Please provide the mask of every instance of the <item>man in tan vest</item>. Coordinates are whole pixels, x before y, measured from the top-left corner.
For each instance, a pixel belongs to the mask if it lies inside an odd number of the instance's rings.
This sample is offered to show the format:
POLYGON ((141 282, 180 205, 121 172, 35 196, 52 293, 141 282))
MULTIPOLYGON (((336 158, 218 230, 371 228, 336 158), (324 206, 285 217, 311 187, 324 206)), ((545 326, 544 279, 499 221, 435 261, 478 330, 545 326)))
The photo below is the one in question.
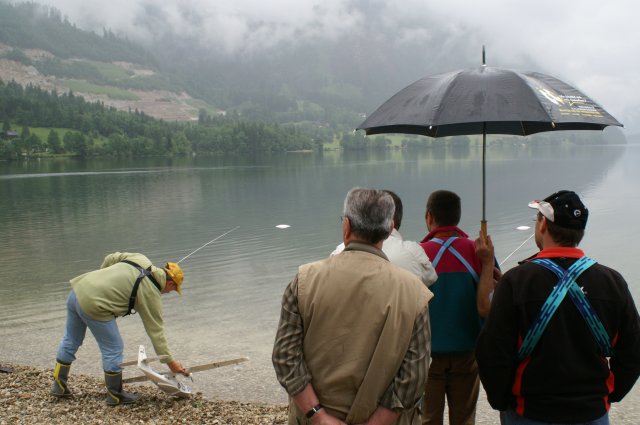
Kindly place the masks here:
POLYGON ((428 304, 433 295, 415 275, 389 262, 380 247, 393 229, 394 202, 390 195, 382 190, 355 188, 348 193, 344 203, 342 230, 345 250, 341 253, 324 260, 300 266, 296 276, 285 290, 272 359, 278 380, 290 396, 289 424, 420 424, 420 405, 429 367, 430 347, 430 328, 428 304))

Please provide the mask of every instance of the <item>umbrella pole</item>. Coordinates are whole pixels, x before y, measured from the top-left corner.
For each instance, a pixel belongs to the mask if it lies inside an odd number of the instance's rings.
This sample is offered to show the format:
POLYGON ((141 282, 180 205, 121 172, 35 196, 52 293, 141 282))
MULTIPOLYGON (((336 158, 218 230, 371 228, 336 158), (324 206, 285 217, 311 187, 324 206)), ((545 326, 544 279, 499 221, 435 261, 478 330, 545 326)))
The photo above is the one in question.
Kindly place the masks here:
POLYGON ((487 236, 487 232, 486 209, 486 172, 485 168, 486 154, 486 121, 483 124, 483 130, 482 153, 482 209, 481 232, 482 235, 485 239, 487 236))

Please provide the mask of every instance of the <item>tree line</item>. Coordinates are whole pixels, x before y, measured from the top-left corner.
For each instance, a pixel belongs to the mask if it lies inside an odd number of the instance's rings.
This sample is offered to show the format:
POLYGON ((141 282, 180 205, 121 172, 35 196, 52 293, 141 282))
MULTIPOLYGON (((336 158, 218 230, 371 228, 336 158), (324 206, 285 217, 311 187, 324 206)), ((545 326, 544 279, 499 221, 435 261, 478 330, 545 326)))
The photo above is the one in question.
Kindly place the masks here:
MULTIPOLYGON (((197 122, 168 122, 150 117, 138 110, 126 112, 105 105, 101 102, 90 103, 71 91, 66 93, 50 92, 34 85, 23 86, 13 81, 5 83, 0 79, 0 121, 2 128, 0 135, 0 159, 8 160, 34 156, 60 155, 87 156, 170 156, 199 154, 210 155, 230 154, 247 156, 301 150, 321 150, 324 144, 331 143, 336 134, 340 135, 340 145, 344 150, 387 149, 392 148, 392 140, 383 136, 366 139, 362 133, 341 132, 313 121, 288 125, 259 121, 250 121, 233 113, 228 116, 212 116, 201 110, 197 122), (49 130, 43 136, 42 128, 49 130)), ((554 144, 566 142, 573 144, 626 143, 624 135, 615 127, 606 135, 601 132, 581 132, 577 134, 570 132, 547 133, 531 136, 527 139, 505 136, 495 136, 492 145, 554 144)), ((407 137, 402 140, 400 147, 408 149, 436 147, 444 142, 407 137)), ((471 141, 467 136, 447 140, 447 145, 470 147, 471 141)))
POLYGON ((101 102, 90 103, 70 92, 60 94, 55 91, 50 92, 34 85, 22 86, 13 81, 6 83, 0 80, 0 120, 3 124, 0 140, 0 159, 17 159, 27 156, 63 154, 81 156, 130 156, 210 154, 232 154, 247 155, 318 149, 332 137, 327 131, 308 125, 283 125, 261 122, 249 122, 238 117, 211 116, 201 109, 198 123, 171 122, 155 119, 138 110, 126 112, 105 105, 101 102), (50 128, 46 138, 38 136, 31 128, 50 128))

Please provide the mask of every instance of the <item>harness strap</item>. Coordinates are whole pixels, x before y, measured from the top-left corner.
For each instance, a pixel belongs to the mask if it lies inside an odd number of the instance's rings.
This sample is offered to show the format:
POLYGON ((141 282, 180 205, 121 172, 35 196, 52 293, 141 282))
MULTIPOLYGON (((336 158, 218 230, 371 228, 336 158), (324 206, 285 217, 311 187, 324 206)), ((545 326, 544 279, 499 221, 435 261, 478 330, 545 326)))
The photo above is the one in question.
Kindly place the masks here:
MULTIPOLYGON (((600 319, 578 284, 574 281, 570 287, 568 292, 574 304, 583 317, 596 341, 603 355, 608 357, 612 355, 612 348, 609 336, 600 319)), ((560 278, 564 275, 565 270, 554 262, 548 259, 535 259, 532 262, 543 266, 554 273, 560 278)))
POLYGON ((140 284, 142 280, 146 277, 152 282, 159 291, 162 291, 161 286, 153 276, 151 273, 151 266, 146 269, 134 262, 129 260, 122 260, 121 262, 128 264, 134 267, 140 271, 140 274, 137 278, 132 289, 131 296, 130 294, 128 309, 127 313, 123 315, 123 317, 131 314, 135 314, 136 312, 134 309, 135 303, 137 296, 137 292, 140 284))
POLYGON ((586 270, 597 262, 587 257, 580 257, 569 269, 565 270, 550 260, 544 259, 536 259, 531 261, 548 269, 557 275, 560 279, 543 305, 533 325, 528 331, 518 352, 518 356, 521 360, 531 354, 547 326, 551 318, 568 293, 576 306, 587 323, 601 350, 605 356, 610 356, 611 347, 608 335, 601 322, 575 280, 586 270))
POLYGON ((458 238, 456 237, 451 237, 444 241, 438 238, 432 238, 431 241, 435 242, 442 245, 432 263, 434 270, 439 263, 445 251, 448 251, 456 257, 465 267, 471 275, 475 283, 479 283, 479 277, 477 273, 473 268, 469 262, 452 246, 453 242, 458 238))

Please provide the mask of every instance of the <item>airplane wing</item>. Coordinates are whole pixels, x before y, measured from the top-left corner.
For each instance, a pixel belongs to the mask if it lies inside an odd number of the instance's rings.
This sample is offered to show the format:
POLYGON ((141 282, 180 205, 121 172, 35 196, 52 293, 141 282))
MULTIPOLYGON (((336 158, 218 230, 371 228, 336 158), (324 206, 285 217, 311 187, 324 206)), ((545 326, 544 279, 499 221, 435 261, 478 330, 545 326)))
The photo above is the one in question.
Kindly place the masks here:
POLYGON ((231 359, 220 361, 204 364, 189 367, 187 370, 189 373, 193 373, 203 371, 236 364, 244 362, 249 361, 249 358, 245 357, 241 357, 239 358, 231 359))
MULTIPOLYGON (((194 373, 226 366, 240 363, 245 362, 250 359, 246 357, 241 357, 239 358, 229 359, 220 361, 203 364, 190 367, 186 369, 189 373, 194 373)), ((147 374, 135 377, 132 377, 123 379, 123 383, 142 382, 148 380, 152 380, 147 372, 147 374)), ((161 375, 168 378, 174 378, 183 374, 179 373, 168 372, 161 375)))
MULTIPOLYGON (((164 355, 159 355, 161 356, 146 358, 146 362, 153 362, 167 359, 170 356, 164 355)), ((132 361, 127 361, 119 364, 119 366, 122 367, 130 366, 138 364, 138 360, 130 360, 132 361)))
POLYGON ((129 383, 142 382, 150 380, 150 378, 145 375, 141 375, 141 376, 132 377, 128 378, 125 378, 121 381, 124 383, 129 383))

